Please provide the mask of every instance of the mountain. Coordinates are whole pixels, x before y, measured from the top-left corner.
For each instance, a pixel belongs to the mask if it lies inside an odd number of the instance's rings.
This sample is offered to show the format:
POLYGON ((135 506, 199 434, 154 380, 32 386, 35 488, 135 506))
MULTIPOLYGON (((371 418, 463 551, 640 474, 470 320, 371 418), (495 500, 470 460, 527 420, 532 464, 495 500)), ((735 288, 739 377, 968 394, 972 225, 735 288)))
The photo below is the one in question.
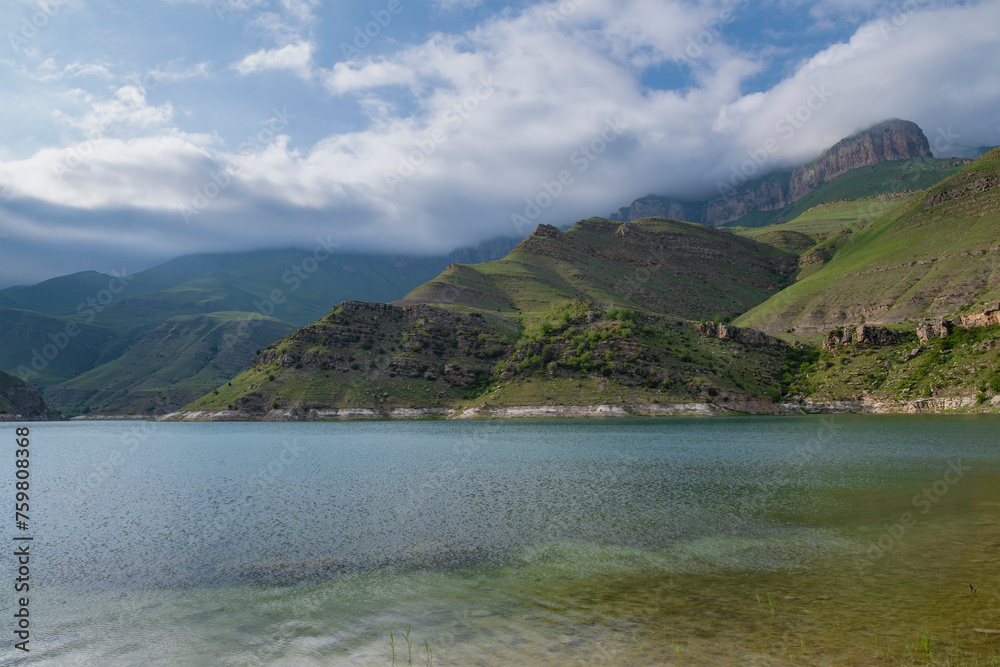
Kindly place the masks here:
POLYGON ((312 250, 286 249, 184 256, 130 276, 83 272, 55 278, 33 286, 20 286, 0 290, 0 368, 38 384, 47 400, 74 415, 95 410, 120 413, 128 410, 161 412, 182 405, 216 385, 219 379, 234 375, 249 362, 256 350, 329 312, 333 305, 346 299, 393 300, 437 274, 452 261, 500 258, 518 243, 518 239, 494 239, 475 248, 461 248, 447 256, 431 257, 385 256, 336 253, 336 243, 319 244, 312 250), (219 342, 235 338, 238 342, 224 351, 219 342))
POLYGON ((892 119, 881 123, 840 141, 814 161, 793 171, 789 182, 789 200, 796 201, 826 182, 853 169, 887 162, 904 160, 931 155, 929 143, 922 130, 914 122, 892 119))
POLYGON ((541 225, 503 260, 475 265, 450 265, 440 276, 410 292, 399 305, 424 304, 459 305, 488 310, 532 312, 546 311, 573 300, 609 307, 615 305, 691 319, 736 315, 783 288, 797 260, 787 253, 742 237, 701 225, 664 219, 653 219, 624 224, 593 217, 579 222, 565 233, 549 225, 541 225))
MULTIPOLYGON (((1000 152, 998 148, 928 189, 816 204, 787 223, 731 230, 663 219, 622 223, 596 218, 581 221, 565 232, 543 225, 502 260, 476 265, 453 265, 394 304, 343 302, 327 316, 261 351, 244 372, 171 416, 186 419, 276 419, 643 415, 724 413, 990 411, 1000 408, 1000 344, 1000 281, 995 270, 1000 243, 1000 152), (727 317, 749 308, 730 325, 727 317)), ((849 171, 820 187, 831 187, 849 171)))
POLYGON ((719 183, 720 194, 705 201, 688 202, 652 195, 638 199, 630 206, 620 209, 612 218, 623 222, 651 216, 661 216, 718 226, 732 224, 756 226, 789 219, 810 207, 826 201, 928 187, 949 174, 939 172, 967 162, 963 159, 938 160, 932 159, 928 140, 918 125, 908 121, 893 119, 878 124, 840 141, 814 160, 791 171, 778 171, 745 183, 742 176, 733 184, 719 183), (843 178, 839 187, 811 199, 806 206, 795 208, 796 203, 838 178, 853 173, 851 178, 843 178), (869 167, 888 165, 877 176, 869 167))
POLYGON ((831 328, 860 322, 890 324, 913 323, 920 319, 947 317, 981 308, 1000 299, 1000 281, 996 270, 1000 245, 1000 149, 994 149, 941 183, 914 194, 880 217, 845 229, 828 251, 829 259, 822 267, 740 317, 736 323, 769 331, 793 330, 804 335, 821 334, 831 328))
POLYGON ((242 371, 260 350, 294 330, 292 325, 270 318, 247 320, 246 313, 214 312, 203 315, 184 315, 171 318, 135 342, 119 357, 71 379, 48 388, 45 393, 49 401, 71 414, 162 414, 196 399, 242 371))
POLYGON ((337 306, 329 315, 271 345, 254 358, 249 369, 185 408, 184 414, 226 419, 270 419, 369 416, 427 416, 456 410, 479 415, 529 406, 618 404, 649 415, 673 409, 660 404, 712 400, 726 410, 773 411, 789 369, 813 353, 792 348, 775 338, 720 325, 708 336, 696 321, 740 312, 781 289, 796 264, 795 256, 729 232, 689 223, 658 219, 623 224, 596 218, 579 222, 565 233, 544 224, 502 260, 471 266, 455 264, 393 305, 348 301, 337 306))
POLYGON ((62 419, 62 416, 48 407, 34 386, 0 370, 0 421, 41 421, 62 419))

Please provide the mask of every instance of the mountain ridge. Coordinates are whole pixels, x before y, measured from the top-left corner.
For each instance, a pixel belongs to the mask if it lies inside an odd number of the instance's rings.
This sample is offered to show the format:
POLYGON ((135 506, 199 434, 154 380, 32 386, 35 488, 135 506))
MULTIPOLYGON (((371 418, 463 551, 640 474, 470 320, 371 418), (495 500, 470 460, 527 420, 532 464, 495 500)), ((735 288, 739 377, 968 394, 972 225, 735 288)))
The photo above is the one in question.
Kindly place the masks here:
MULTIPOLYGON (((920 127, 910 121, 891 118, 838 141, 811 162, 790 170, 778 170, 750 182, 736 170, 732 184, 719 183, 720 194, 702 201, 686 201, 652 195, 635 200, 629 207, 623 207, 608 218, 625 223, 643 217, 660 216, 717 226, 732 223, 754 211, 769 212, 786 208, 825 183, 851 170, 892 161, 899 161, 931 156, 929 142, 920 127)), ((758 163, 751 160, 755 172, 758 163)))
POLYGON ((996 270, 1000 248, 1000 149, 994 149, 957 173, 897 204, 888 212, 840 236, 838 246, 823 267, 737 318, 737 323, 773 332, 791 329, 809 335, 834 327, 863 322, 878 324, 916 323, 919 319, 949 317, 977 309, 1000 299, 1000 276, 996 270))

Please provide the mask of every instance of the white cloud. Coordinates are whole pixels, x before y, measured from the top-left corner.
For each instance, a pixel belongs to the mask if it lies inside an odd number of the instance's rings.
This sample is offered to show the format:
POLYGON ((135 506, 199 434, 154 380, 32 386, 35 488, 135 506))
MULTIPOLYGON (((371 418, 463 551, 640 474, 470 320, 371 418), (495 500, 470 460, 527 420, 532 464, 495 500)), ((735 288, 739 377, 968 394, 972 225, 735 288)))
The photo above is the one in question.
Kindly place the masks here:
POLYGON ((111 99, 79 97, 86 110, 67 121, 82 129, 105 121, 146 131, 145 136, 98 141, 81 167, 60 179, 47 175, 72 147, 42 151, 27 160, 0 163, 0 187, 10 194, 65 206, 160 212, 159 225, 178 226, 178 241, 191 251, 227 249, 237 234, 240 243, 263 245, 307 243, 319 232, 334 234, 345 247, 433 253, 515 230, 510 219, 566 169, 574 179, 536 221, 562 223, 609 211, 651 191, 688 199, 715 192, 715 184, 770 138, 781 144, 762 170, 802 162, 851 132, 892 116, 917 121, 932 137, 937 128, 951 126, 967 145, 999 144, 1000 72, 1000 7, 995 3, 919 10, 898 25, 876 21, 861 26, 849 40, 814 53, 768 90, 746 91, 747 82, 764 67, 762 56, 728 44, 726 31, 694 58, 684 49, 729 3, 696 6, 664 0, 590 0, 560 14, 565 4, 548 3, 496 17, 462 34, 434 36, 385 56, 362 56, 321 71, 313 64, 314 42, 304 40, 252 54, 233 67, 241 73, 285 69, 305 78, 315 72, 339 105, 355 101, 368 118, 360 127, 305 144, 296 141, 302 120, 291 120, 251 151, 170 130, 171 106, 149 107, 140 91, 121 87, 111 99), (219 171, 231 166, 228 184, 191 226, 182 226, 178 210, 219 171), (643 85, 642 77, 650 66, 693 72, 693 84, 681 90, 654 90, 643 85), (628 127, 610 143, 600 138, 606 122, 620 117, 628 127), (582 171, 573 158, 593 145, 601 149, 582 171))
POLYGON ((436 4, 441 8, 445 10, 463 9, 467 9, 479 6, 481 4, 481 0, 436 0, 436 4))
POLYGON ((89 107, 88 111, 77 117, 73 117, 61 111, 55 111, 54 115, 64 122, 83 131, 89 137, 101 137, 113 130, 121 131, 158 129, 168 124, 173 118, 173 106, 169 103, 157 106, 148 105, 143 88, 133 85, 119 87, 109 99, 99 99, 77 88, 71 91, 66 95, 89 107))
POLYGON ((307 24, 311 23, 315 20, 314 11, 320 4, 319 0, 280 0, 280 3, 285 13, 292 18, 302 24, 307 24))
POLYGON ((47 83, 82 77, 89 77, 101 79, 112 79, 113 75, 107 63, 87 63, 77 60, 64 65, 57 63, 55 57, 48 57, 40 62, 32 69, 20 62, 13 60, 2 60, 3 63, 20 74, 38 82, 47 83))
POLYGON ((201 62, 191 67, 178 69, 174 67, 174 63, 169 64, 167 67, 158 67, 148 70, 141 78, 149 77, 154 81, 158 83, 165 82, 175 82, 197 78, 207 78, 209 75, 209 66, 207 62, 201 62))
POLYGON ((125 140, 103 136, 72 144, 62 149, 45 149, 28 159, 0 164, 0 187, 8 198, 31 198, 57 205, 87 210, 115 208, 134 209, 176 209, 183 201, 182 192, 186 187, 195 185, 202 166, 210 162, 208 148, 213 141, 211 137, 175 133, 154 137, 125 140))
POLYGON ((315 47, 312 42, 304 41, 273 49, 263 49, 248 55, 232 67, 242 75, 266 71, 288 70, 303 79, 310 79, 312 75, 312 55, 315 47))

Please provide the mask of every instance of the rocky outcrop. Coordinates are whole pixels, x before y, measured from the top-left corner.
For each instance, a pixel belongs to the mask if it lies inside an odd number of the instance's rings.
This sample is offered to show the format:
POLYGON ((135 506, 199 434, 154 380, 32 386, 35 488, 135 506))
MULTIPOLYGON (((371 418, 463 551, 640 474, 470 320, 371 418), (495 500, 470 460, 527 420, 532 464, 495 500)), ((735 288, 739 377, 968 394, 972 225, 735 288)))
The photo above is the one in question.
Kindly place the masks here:
POLYGON ((929 209, 937 207, 956 199, 989 191, 1000 186, 1000 178, 993 176, 980 176, 969 179, 961 179, 943 189, 934 191, 925 196, 921 203, 923 207, 929 209))
POLYGON ((787 343, 777 338, 755 329, 737 327, 729 324, 704 322, 697 326, 698 333, 704 336, 716 337, 721 340, 761 347, 784 347, 787 343))
POLYGON ((854 168, 873 165, 889 161, 903 160, 931 155, 929 143, 919 126, 909 121, 894 119, 883 122, 857 134, 842 140, 826 151, 823 156, 811 164, 800 167, 792 173, 789 186, 790 201, 796 201, 824 183, 854 168))
POLYGON ((737 220, 753 210, 770 211, 782 209, 794 201, 790 194, 787 174, 780 178, 766 180, 750 188, 741 188, 729 191, 710 200, 705 205, 704 223, 716 226, 737 220))
MULTIPOLYGON (((967 411, 978 406, 977 396, 960 396, 954 396, 906 400, 893 400, 867 396, 853 400, 832 401, 804 399, 801 404, 801 408, 804 412, 812 414, 842 414, 846 413, 867 414, 905 414, 942 413, 961 410, 967 411)), ((990 401, 987 410, 991 411, 1000 405, 996 402, 990 401)))
POLYGON ((958 325, 967 328, 1000 325, 1000 303, 969 314, 958 317, 958 325))
POLYGON ((830 331, 822 344, 823 350, 834 351, 838 346, 853 345, 860 347, 871 348, 894 344, 904 339, 906 335, 900 331, 866 324, 862 324, 855 327, 843 327, 830 331))
POLYGON ((952 320, 942 318, 932 322, 924 322, 917 324, 916 330, 918 339, 921 343, 937 338, 943 339, 948 337, 956 327, 973 328, 1000 325, 1000 302, 980 310, 960 316, 952 320))
MULTIPOLYGON (((962 316, 952 320, 942 318, 934 321, 917 323, 916 328, 916 339, 922 344, 934 339, 945 339, 958 327, 968 328, 1000 325, 1000 303, 962 316)), ((894 344, 906 339, 906 334, 897 330, 863 324, 855 327, 840 327, 829 332, 822 345, 823 349, 833 351, 839 346, 852 344, 864 347, 875 347, 894 344)), ((918 348, 912 352, 909 358, 915 357, 922 348, 918 348)))
MULTIPOLYGON (((621 208, 609 217, 614 221, 627 222, 647 217, 663 217, 718 226, 737 220, 753 210, 773 211, 782 209, 798 200, 824 183, 853 169, 891 161, 903 160, 931 155, 928 140, 918 125, 909 121, 893 119, 878 124, 843 140, 828 149, 820 158, 791 172, 774 174, 741 187, 735 188, 702 202, 687 202, 652 195, 635 200, 631 206, 621 208)), ((993 187, 988 182, 977 187, 993 187)))
POLYGON ((917 324, 916 331, 917 337, 919 342, 924 343, 934 338, 947 338, 952 332, 954 325, 950 320, 941 319, 935 322, 923 323, 917 324))
POLYGON ((47 421, 64 419, 61 415, 48 407, 35 386, 16 377, 0 371, 0 422, 23 421, 47 421))

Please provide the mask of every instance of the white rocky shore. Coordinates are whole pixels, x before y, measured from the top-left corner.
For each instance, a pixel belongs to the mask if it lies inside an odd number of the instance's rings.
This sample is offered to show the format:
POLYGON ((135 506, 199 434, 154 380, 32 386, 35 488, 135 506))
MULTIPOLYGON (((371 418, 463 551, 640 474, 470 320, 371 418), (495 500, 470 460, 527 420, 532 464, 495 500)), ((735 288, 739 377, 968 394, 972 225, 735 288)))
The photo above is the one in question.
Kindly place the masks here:
MULTIPOLYGON (((806 414, 903 414, 940 413, 977 407, 974 395, 918 399, 909 401, 887 401, 869 397, 858 400, 834 401, 795 400, 778 403, 763 400, 724 403, 706 402, 627 404, 513 406, 504 407, 485 405, 463 408, 394 408, 383 410, 367 408, 315 409, 305 410, 273 409, 263 414, 234 410, 206 411, 179 411, 160 416, 157 421, 278 421, 450 419, 587 418, 677 416, 703 416, 741 414, 777 415, 806 414)), ((1000 407, 1000 395, 986 403, 990 412, 1000 407)))

